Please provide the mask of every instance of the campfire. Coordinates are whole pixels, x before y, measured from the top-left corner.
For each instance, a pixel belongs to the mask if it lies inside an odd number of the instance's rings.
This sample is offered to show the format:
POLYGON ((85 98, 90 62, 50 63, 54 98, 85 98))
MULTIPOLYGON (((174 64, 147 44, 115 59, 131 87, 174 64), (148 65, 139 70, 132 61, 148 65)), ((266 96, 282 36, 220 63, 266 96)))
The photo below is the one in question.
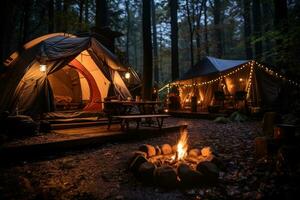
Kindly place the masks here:
POLYGON ((138 151, 133 152, 133 157, 131 160, 129 168, 140 181, 147 183, 153 183, 165 187, 188 186, 195 186, 195 184, 202 185, 215 184, 218 182, 219 172, 223 167, 221 161, 214 153, 211 147, 206 146, 201 149, 193 148, 189 150, 188 139, 188 133, 186 129, 180 131, 179 139, 176 144, 172 146, 169 144, 164 144, 160 146, 153 146, 149 144, 145 144, 140 147, 138 151))

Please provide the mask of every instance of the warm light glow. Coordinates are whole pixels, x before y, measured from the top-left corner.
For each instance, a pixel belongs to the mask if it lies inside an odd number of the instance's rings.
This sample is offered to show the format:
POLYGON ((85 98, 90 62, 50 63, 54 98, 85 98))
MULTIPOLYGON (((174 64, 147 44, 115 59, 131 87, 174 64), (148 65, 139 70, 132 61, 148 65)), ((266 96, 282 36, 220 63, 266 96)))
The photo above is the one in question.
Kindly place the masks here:
POLYGON ((41 64, 40 67, 40 71, 42 72, 46 72, 47 68, 48 67, 44 64, 41 64))
POLYGON ((166 113, 170 111, 168 109, 164 109, 165 114, 166 113))
POLYGON ((131 75, 130 72, 126 72, 125 74, 125 78, 128 79, 130 79, 131 75))
POLYGON ((242 82, 243 80, 243 78, 240 78, 239 81, 242 82))
POLYGON ((199 104, 202 102, 199 100, 196 102, 199 104))
POLYGON ((185 102, 189 102, 189 99, 186 99, 185 102))
POLYGON ((181 132, 179 140, 177 146, 177 160, 182 160, 186 156, 188 148, 188 143, 187 145, 188 138, 188 134, 186 129, 182 132, 181 132))

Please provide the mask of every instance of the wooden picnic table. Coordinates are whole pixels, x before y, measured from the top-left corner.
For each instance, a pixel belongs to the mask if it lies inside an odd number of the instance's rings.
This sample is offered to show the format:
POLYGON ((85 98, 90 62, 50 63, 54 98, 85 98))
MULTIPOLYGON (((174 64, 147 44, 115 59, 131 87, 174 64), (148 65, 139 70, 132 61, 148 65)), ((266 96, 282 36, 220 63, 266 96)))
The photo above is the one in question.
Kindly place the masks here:
POLYGON ((160 105, 164 102, 160 101, 125 101, 118 100, 114 100, 110 101, 105 101, 101 103, 108 104, 109 104, 113 106, 117 106, 115 107, 122 110, 119 110, 124 112, 119 114, 130 114, 131 109, 133 106, 137 106, 140 114, 148 114, 146 107, 149 106, 151 107, 151 114, 157 114, 155 107, 155 106, 160 105))
POLYGON ((104 103, 104 111, 106 114, 108 118, 108 129, 109 129, 113 119, 113 116, 118 116, 130 115, 131 111, 131 109, 135 106, 137 107, 140 115, 151 114, 158 114, 158 113, 155 108, 156 105, 159 105, 163 103, 160 101, 126 101, 116 100, 113 100, 109 101, 105 101, 101 103, 104 103), (152 108, 148 110, 152 111, 149 113, 146 107, 149 106, 152 108))
POLYGON ((136 129, 138 129, 141 121, 142 119, 146 119, 144 120, 155 118, 157 122, 158 128, 161 129, 163 125, 164 119, 170 116, 171 115, 161 114, 148 114, 146 115, 133 115, 117 116, 113 116, 113 118, 120 119, 120 123, 122 131, 123 130, 129 130, 129 122, 131 121, 135 121, 136 123, 136 129))

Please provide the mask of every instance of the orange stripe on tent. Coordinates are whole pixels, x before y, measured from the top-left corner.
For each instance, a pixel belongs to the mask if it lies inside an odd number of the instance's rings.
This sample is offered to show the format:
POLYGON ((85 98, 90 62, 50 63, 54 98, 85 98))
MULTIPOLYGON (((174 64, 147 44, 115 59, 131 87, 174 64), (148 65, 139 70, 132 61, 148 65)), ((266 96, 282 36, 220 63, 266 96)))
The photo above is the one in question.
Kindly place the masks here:
POLYGON ((97 86, 97 84, 91 73, 77 60, 75 59, 69 63, 69 66, 79 71, 86 79, 88 83, 90 90, 90 101, 85 107, 83 110, 88 111, 98 111, 102 110, 101 95, 101 94, 97 86))

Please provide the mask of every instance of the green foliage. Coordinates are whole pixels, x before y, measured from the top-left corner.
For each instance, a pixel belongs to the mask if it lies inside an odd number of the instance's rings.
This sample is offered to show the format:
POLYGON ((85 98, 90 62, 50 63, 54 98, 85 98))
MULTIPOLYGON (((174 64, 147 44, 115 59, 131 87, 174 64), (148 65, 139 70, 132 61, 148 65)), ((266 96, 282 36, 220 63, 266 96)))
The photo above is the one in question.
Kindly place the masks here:
POLYGON ((232 113, 229 118, 231 120, 229 121, 238 122, 244 122, 248 120, 248 117, 244 114, 239 111, 235 111, 237 112, 232 113))
POLYGON ((224 117, 217 117, 214 121, 214 122, 219 123, 226 124, 231 122, 228 118, 224 117))

